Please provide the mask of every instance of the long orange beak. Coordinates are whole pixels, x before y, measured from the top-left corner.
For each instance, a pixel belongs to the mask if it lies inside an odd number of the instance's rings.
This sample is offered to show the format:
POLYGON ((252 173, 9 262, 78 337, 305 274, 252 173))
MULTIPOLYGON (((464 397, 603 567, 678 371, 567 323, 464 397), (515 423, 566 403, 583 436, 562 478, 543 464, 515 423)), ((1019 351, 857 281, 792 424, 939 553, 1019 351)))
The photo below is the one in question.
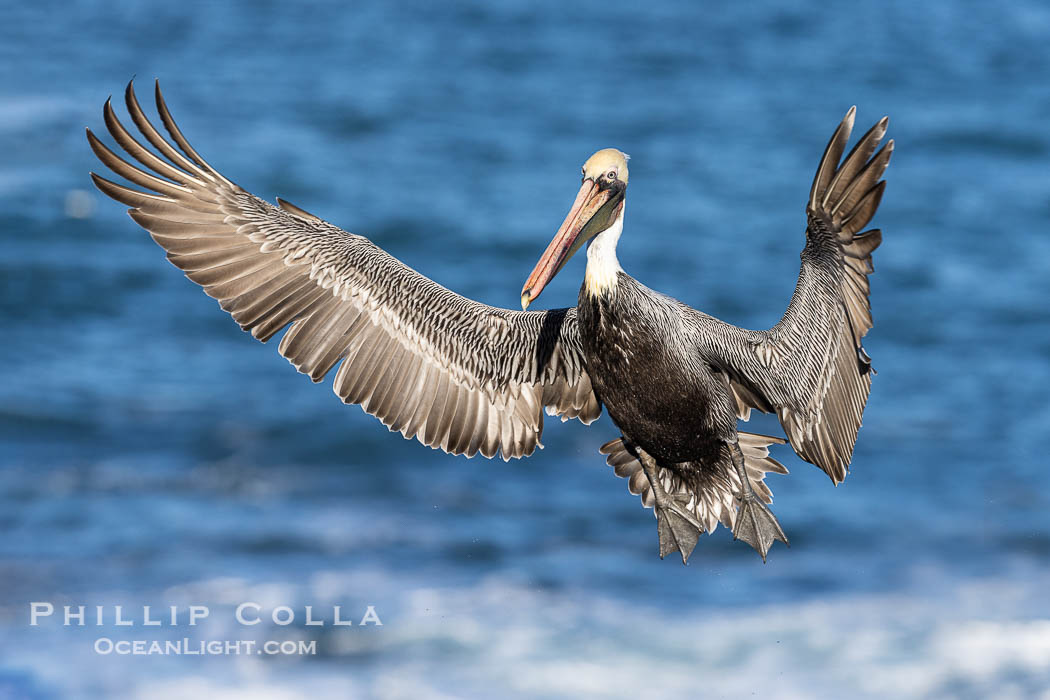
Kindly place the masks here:
POLYGON ((591 178, 585 178, 575 201, 560 228, 535 267, 522 289, 521 299, 522 309, 526 310, 531 301, 538 297, 541 292, 567 261, 589 237, 580 237, 581 232, 598 211, 614 195, 611 189, 601 190, 591 178))

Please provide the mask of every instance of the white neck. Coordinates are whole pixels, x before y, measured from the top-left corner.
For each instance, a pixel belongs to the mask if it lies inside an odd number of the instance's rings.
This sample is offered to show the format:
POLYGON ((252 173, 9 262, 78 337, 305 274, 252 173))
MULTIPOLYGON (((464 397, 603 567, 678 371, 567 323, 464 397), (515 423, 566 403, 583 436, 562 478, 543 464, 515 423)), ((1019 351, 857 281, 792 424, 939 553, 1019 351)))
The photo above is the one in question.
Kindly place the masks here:
POLYGON ((625 205, 621 205, 620 211, 612 226, 599 234, 589 243, 587 250, 588 259, 585 276, 585 281, 588 292, 594 297, 615 289, 617 283, 617 273, 622 270, 616 255, 616 246, 622 232, 625 205))

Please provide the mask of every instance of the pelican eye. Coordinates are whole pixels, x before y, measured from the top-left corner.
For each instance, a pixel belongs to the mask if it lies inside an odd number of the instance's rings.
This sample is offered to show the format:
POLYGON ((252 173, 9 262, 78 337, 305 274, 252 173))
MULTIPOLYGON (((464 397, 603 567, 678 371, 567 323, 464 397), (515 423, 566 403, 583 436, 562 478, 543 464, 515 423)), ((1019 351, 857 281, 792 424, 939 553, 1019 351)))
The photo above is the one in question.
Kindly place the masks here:
POLYGON ((607 178, 611 181, 616 179, 617 175, 616 171, 615 170, 611 170, 606 174, 607 178))

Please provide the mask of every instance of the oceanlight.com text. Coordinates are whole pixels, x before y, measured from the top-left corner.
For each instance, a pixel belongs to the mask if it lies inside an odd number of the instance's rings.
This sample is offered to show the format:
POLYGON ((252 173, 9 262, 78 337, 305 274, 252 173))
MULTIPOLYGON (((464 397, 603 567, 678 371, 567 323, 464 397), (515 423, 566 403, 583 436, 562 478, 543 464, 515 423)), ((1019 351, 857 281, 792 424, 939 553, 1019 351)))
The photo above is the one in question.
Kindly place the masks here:
POLYGON ((282 641, 270 640, 259 642, 255 640, 193 640, 186 638, 179 640, 113 640, 107 637, 99 637, 94 644, 94 651, 101 655, 161 655, 184 656, 261 655, 317 655, 317 640, 286 640, 282 641))

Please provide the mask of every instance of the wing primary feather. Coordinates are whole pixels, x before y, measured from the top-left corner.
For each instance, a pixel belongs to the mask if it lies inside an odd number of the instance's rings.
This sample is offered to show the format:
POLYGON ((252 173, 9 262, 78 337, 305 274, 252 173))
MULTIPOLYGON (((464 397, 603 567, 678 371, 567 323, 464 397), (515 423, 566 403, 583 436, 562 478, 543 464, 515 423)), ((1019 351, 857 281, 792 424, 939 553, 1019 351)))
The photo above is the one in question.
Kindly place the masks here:
POLYGON ((888 117, 884 117, 865 133, 846 157, 832 179, 822 200, 822 205, 827 208, 837 202, 841 196, 845 187, 851 183, 857 174, 875 151, 885 134, 888 126, 888 117))
POLYGON ((867 225, 874 215, 880 203, 885 187, 885 181, 880 181, 864 195, 853 210, 842 221, 842 230, 852 235, 867 225))
POLYGON ((146 193, 128 188, 113 182, 92 172, 90 175, 95 185, 106 194, 112 198, 130 207, 140 207, 147 206, 152 202, 172 203, 172 199, 154 194, 146 193))
POLYGON ((894 147, 894 143, 891 139, 865 166, 855 178, 848 182, 841 195, 831 201, 832 205, 829 210, 833 217, 845 215, 854 209, 858 200, 874 186, 885 171, 894 147))
POLYGON ((175 165, 203 180, 215 183, 220 182, 215 174, 193 162, 180 153, 163 138, 146 116, 139 103, 135 94, 133 81, 130 81, 125 90, 125 103, 132 120, 147 140, 175 165))
POLYGON ((293 275, 290 280, 277 277, 238 296, 222 300, 223 308, 233 316, 242 325, 253 326, 269 318, 284 315, 288 306, 297 314, 304 310, 303 298, 308 297, 312 300, 321 295, 323 291, 303 280, 301 276, 293 275))
POLYGON ((853 127, 856 107, 852 105, 831 138, 826 148, 813 181, 809 202, 809 208, 814 211, 818 210, 818 205, 836 170, 843 151, 853 127))
MULTIPOLYGON (((279 268, 275 270, 271 260, 255 256, 245 260, 242 264, 233 263, 204 269, 185 269, 186 275, 195 282, 215 292, 218 298, 222 298, 243 287, 251 288, 260 283, 269 280, 273 275, 285 271, 279 268), (269 274, 258 277, 254 274, 261 271, 269 274)), ((179 267, 178 256, 171 256, 174 263, 179 267)))
POLYGON ((178 183, 185 184, 191 183, 197 186, 201 192, 206 192, 207 184, 204 180, 199 179, 189 172, 181 169, 159 157, 140 144, 122 124, 113 110, 111 100, 107 100, 104 107, 104 121, 109 132, 120 146, 139 162, 160 174, 178 183))
POLYGON ((232 189, 240 190, 235 184, 228 180, 206 162, 187 141, 171 115, 162 94, 158 79, 155 83, 155 99, 158 112, 165 127, 169 134, 183 152, 202 168, 216 177, 232 189))

